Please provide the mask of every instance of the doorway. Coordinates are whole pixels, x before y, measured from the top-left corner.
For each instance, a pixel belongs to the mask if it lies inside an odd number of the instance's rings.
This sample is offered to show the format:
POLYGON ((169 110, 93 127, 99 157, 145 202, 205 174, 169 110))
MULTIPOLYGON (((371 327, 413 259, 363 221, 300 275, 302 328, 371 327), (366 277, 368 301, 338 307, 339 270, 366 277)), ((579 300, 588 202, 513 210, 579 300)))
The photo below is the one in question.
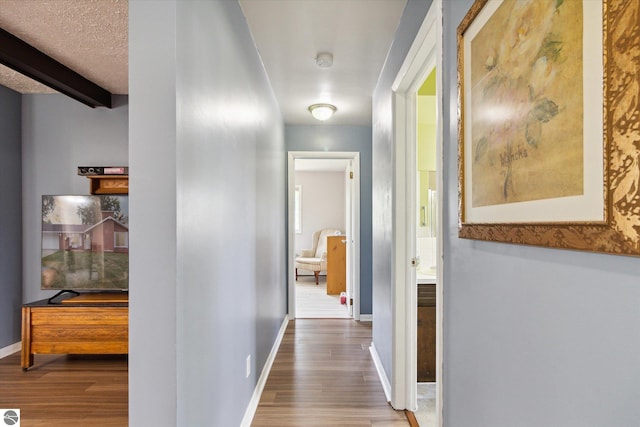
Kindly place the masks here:
POLYGON ((294 159, 294 229, 295 233, 294 242, 295 262, 296 318, 350 318, 346 297, 346 242, 348 215, 346 199, 348 179, 345 174, 349 166, 349 159, 294 159), (321 266, 310 266, 320 268, 320 271, 305 269, 308 257, 315 257, 320 260, 321 266))
MULTIPOLYGON (((359 153, 349 152, 288 152, 288 266, 289 318, 353 318, 359 321, 360 259, 359 153), (318 249, 317 241, 326 246, 327 257, 320 272, 317 286, 315 276, 312 271, 301 268, 296 269, 296 259, 305 249, 305 254, 318 249), (342 265, 343 289, 335 290, 337 265, 342 265), (325 267, 327 262, 335 267, 325 267), (317 238, 314 232, 322 232, 317 238), (311 298, 315 302, 306 305, 311 298), (323 206, 328 203, 334 206, 323 206)), ((322 247, 318 253, 324 252, 322 247)))
POLYGON ((418 90, 416 110, 417 126, 415 154, 416 154, 416 210, 414 215, 416 228, 416 243, 417 323, 417 405, 415 416, 420 427, 435 427, 436 389, 436 344, 437 340, 436 321, 437 303, 436 299, 438 250, 437 245, 437 211, 438 177, 436 150, 437 121, 438 117, 437 107, 436 78, 438 70, 434 67, 418 90))
MULTIPOLYGON (((434 0, 393 84, 396 157, 403 167, 396 167, 396 229, 405 231, 397 234, 395 244, 395 295, 399 303, 394 313, 395 327, 393 331, 394 353, 393 367, 394 375, 391 392, 392 404, 396 409, 408 409, 413 411, 417 410, 417 305, 419 261, 418 256, 418 234, 421 211, 417 174, 418 92, 432 72, 442 68, 442 0, 434 0)), ((431 206, 435 248, 433 260, 423 265, 421 273, 426 269, 435 279, 435 410, 433 427, 440 427, 442 423, 443 394, 442 377, 443 347, 443 288, 446 284, 443 272, 442 243, 443 232, 442 227, 442 154, 443 148, 442 133, 442 78, 435 72, 435 171, 427 181, 434 181, 431 205, 425 202, 425 228, 431 206)))

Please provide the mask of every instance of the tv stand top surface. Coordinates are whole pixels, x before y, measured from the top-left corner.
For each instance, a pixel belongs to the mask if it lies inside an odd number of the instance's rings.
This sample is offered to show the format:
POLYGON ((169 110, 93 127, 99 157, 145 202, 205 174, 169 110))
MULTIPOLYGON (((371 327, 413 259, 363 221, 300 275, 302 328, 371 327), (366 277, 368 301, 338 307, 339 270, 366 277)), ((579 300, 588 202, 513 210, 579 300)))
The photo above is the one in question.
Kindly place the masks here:
POLYGON ((63 304, 86 303, 124 303, 128 302, 128 293, 124 292, 117 293, 111 292, 100 292, 98 293, 85 293, 80 295, 65 299, 60 302, 63 304))
POLYGON ((69 307, 74 306, 128 306, 128 292, 89 292, 54 302, 49 302, 49 299, 46 299, 24 304, 24 306, 65 306, 69 307))

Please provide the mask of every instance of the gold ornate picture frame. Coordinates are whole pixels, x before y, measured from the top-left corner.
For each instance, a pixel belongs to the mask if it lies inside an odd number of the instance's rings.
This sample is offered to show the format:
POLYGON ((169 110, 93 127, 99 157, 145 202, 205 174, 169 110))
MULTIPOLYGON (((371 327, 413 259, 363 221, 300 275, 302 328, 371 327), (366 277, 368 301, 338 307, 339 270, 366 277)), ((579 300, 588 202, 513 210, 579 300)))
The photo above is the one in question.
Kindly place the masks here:
POLYGON ((640 256, 640 2, 624 0, 532 0, 515 2, 511 0, 476 0, 458 28, 458 143, 459 237, 463 238, 640 256))

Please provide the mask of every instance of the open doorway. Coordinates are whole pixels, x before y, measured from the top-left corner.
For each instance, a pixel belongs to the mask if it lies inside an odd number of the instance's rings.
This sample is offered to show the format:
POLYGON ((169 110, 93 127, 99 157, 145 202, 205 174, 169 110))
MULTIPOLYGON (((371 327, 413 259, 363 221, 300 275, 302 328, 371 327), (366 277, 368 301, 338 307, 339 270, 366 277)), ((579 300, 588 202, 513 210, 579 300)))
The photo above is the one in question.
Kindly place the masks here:
POLYGON ((437 133, 436 70, 435 66, 417 92, 416 117, 417 121, 416 142, 415 150, 416 154, 416 246, 417 320, 417 407, 415 417, 420 427, 436 427, 436 353, 437 333, 436 322, 437 300, 436 296, 437 282, 437 261, 438 249, 437 224, 438 194, 436 145, 437 133))
POLYGON ((289 152, 288 167, 289 222, 288 226, 289 292, 289 318, 352 318, 359 320, 359 170, 359 154, 348 152, 289 152))
POLYGON ((394 375, 391 391, 392 405, 397 409, 418 410, 417 398, 418 382, 418 346, 419 280, 432 287, 431 292, 426 295, 427 299, 435 300, 435 307, 430 307, 430 320, 435 323, 429 349, 430 355, 435 357, 435 382, 429 391, 429 397, 435 399, 430 418, 420 427, 440 427, 442 423, 443 393, 442 375, 443 353, 443 289, 445 285, 442 252, 443 233, 442 226, 442 149, 442 80, 437 72, 442 67, 442 0, 434 0, 392 86, 395 95, 394 108, 395 135, 397 164, 404 166, 396 168, 396 229, 406 231, 397 235, 395 241, 396 258, 395 296, 399 303, 394 313, 395 326, 393 331, 394 351, 393 371, 394 375), (419 116, 419 93, 433 72, 433 96, 431 108, 435 121, 424 125, 431 126, 434 133, 435 157, 423 174, 419 173, 418 135, 421 127, 419 116), (421 199, 421 187, 424 182, 425 198, 421 199))
POLYGON ((346 234, 348 218, 346 197, 348 180, 345 174, 349 166, 349 159, 294 159, 294 243, 295 263, 294 267, 296 318, 350 318, 346 297, 346 234))

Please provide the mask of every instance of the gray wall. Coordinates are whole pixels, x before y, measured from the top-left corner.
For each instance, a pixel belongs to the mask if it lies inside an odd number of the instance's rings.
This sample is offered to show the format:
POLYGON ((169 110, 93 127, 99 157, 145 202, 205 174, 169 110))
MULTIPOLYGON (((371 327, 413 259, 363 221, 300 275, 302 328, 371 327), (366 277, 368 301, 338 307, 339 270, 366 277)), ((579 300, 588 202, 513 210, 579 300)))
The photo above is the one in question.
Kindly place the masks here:
POLYGON ((21 95, 0 85, 0 144, 0 200, 2 200, 2 209, 0 209, 0 278, 0 345, 0 349, 20 341, 21 327, 22 279, 22 238, 21 151, 21 95))
POLYGON ((638 360, 640 353, 640 259, 634 258, 466 240, 457 238, 456 28, 471 5, 471 0, 444 2, 444 157, 445 182, 444 253, 445 267, 444 355, 445 425, 459 427, 563 426, 625 427, 639 424, 640 416, 640 367, 638 360))
POLYGON ((371 223, 372 213, 371 193, 372 177, 371 161, 372 163, 371 127, 365 126, 295 125, 287 125, 285 129, 286 151, 327 151, 360 152, 360 226, 361 251, 360 268, 360 314, 372 314, 372 301, 371 284, 372 258, 371 245, 372 227, 371 223))
MULTIPOLYGON (((640 374, 637 358, 640 353, 640 335, 636 330, 640 322, 640 262, 634 258, 466 240, 457 238, 457 132, 456 29, 473 0, 443 1, 444 51, 443 61, 444 179, 444 316, 444 421, 446 426, 464 427, 469 426, 635 426, 639 418, 640 374)), ((391 287, 394 268, 384 260, 392 257, 394 151, 392 132, 390 86, 428 8, 428 2, 409 1, 373 99, 373 172, 374 342, 387 372, 391 376, 391 287)))
POLYGON ((373 97, 373 264, 373 341, 382 363, 388 377, 392 377, 392 336, 393 320, 392 316, 393 298, 394 269, 392 264, 393 256, 393 237, 396 232, 393 227, 393 214, 395 199, 394 191, 395 181, 395 146, 393 140, 392 105, 392 95, 391 86, 424 19, 431 3, 431 0, 409 0, 405 8, 390 51, 378 81, 373 97))
POLYGON ((131 194, 130 213, 131 275, 130 310, 130 426, 230 426, 239 424, 286 312, 285 227, 285 159, 283 125, 278 107, 238 3, 223 1, 212 2, 130 1, 130 128, 131 194), (245 379, 245 360, 250 355, 253 372, 245 379))
POLYGON ((130 139, 129 150, 130 172, 129 178, 130 272, 129 311, 129 426, 177 426, 177 290, 176 159, 176 20, 175 1, 129 1, 129 91, 130 139))
POLYGON ((89 194, 89 179, 77 175, 77 165, 128 165, 128 108, 126 95, 114 97, 114 109, 90 108, 62 94, 41 94, 37 95, 23 95, 22 108, 22 155, 23 257, 23 302, 30 302, 52 296, 55 291, 40 291, 41 251, 41 196, 45 194, 89 194))

